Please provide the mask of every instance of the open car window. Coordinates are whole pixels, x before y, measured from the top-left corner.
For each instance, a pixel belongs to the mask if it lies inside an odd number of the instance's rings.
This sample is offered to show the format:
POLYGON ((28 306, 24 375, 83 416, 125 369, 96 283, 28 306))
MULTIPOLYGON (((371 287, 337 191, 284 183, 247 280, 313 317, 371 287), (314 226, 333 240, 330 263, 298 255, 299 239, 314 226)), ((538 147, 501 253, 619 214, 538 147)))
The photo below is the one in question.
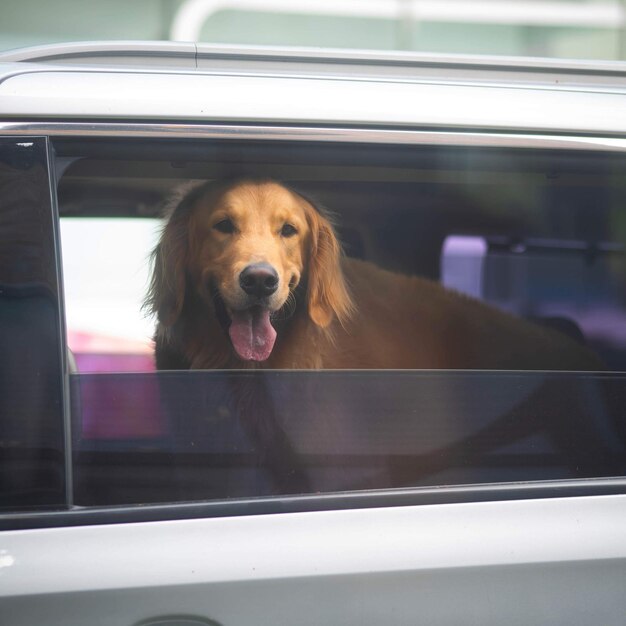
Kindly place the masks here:
MULTIPOLYGON (((78 505, 119 505, 333 493, 404 487, 421 488, 619 476, 624 474, 623 373, 626 365, 625 240, 626 161, 621 155, 596 152, 442 146, 328 145, 302 142, 142 141, 109 143, 95 140, 57 140, 55 146, 62 171, 57 190, 61 225, 68 346, 73 360, 70 377, 75 496, 78 505), (231 178, 279 180, 331 212, 345 254, 397 274, 421 276, 545 329, 595 354, 600 368, 493 369, 385 368, 326 370, 159 369, 155 366, 153 336, 156 320, 141 308, 151 274, 149 259, 163 227, 163 210, 172 194, 182 186, 231 178)), ((451 334, 443 344, 450 350, 465 339, 451 334)))

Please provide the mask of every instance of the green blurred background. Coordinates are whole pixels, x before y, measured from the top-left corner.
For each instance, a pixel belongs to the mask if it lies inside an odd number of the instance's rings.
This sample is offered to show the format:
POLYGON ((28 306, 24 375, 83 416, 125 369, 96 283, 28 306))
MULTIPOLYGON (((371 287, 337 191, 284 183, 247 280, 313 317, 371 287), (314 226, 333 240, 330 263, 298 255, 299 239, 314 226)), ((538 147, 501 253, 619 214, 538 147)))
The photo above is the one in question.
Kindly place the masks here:
POLYGON ((382 50, 407 50, 423 52, 485 54, 617 60, 626 58, 626 0, 301 0, 0 0, 0 49, 69 41, 110 40, 177 40, 210 43, 251 44, 382 50))

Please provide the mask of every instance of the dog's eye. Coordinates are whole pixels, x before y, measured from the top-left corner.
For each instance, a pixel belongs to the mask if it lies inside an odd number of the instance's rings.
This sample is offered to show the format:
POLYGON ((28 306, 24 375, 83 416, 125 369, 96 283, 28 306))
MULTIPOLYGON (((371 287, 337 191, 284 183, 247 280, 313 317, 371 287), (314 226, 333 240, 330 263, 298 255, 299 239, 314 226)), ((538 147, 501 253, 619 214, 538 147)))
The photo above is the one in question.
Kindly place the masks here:
POLYGON ((290 224, 286 223, 287 224, 284 224, 280 232, 281 236, 284 237, 291 237, 298 233, 297 232, 296 228, 290 224))
POLYGON ((234 223, 229 219, 227 218, 220 221, 213 225, 213 228, 222 233, 226 234, 230 234, 234 232, 235 228, 234 223))

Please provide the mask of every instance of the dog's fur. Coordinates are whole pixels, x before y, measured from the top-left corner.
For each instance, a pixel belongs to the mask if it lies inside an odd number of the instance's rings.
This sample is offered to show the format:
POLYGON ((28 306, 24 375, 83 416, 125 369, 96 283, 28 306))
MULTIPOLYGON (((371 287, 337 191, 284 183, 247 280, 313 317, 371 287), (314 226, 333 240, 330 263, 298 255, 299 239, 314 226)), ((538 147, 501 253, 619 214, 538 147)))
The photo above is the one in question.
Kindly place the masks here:
POLYGON ((155 336, 157 369, 272 368, 302 369, 375 368, 566 370, 594 370, 602 367, 591 352, 564 335, 514 317, 427 280, 386 271, 366 262, 343 257, 331 223, 311 202, 298 193, 272 181, 238 180, 197 186, 174 204, 153 257, 154 268, 145 307, 159 317, 155 336), (228 334, 232 316, 253 306, 268 312, 277 336, 268 358, 260 361, 242 359, 228 334), (244 267, 260 262, 271 265, 278 273, 278 289, 269 297, 254 301, 242 291, 239 278, 244 267))

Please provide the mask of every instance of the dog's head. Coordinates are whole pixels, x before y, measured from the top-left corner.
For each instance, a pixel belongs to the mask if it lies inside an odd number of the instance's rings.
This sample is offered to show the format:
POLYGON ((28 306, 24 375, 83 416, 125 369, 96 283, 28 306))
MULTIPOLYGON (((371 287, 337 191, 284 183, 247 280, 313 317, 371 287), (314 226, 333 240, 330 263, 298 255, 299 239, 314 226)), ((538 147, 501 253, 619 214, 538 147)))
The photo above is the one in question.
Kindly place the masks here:
POLYGON ((147 305, 158 317, 160 323, 167 328, 174 325, 183 313, 188 290, 192 290, 208 311, 221 319, 237 355, 244 360, 264 361, 271 355, 276 335, 272 320, 295 304, 294 291, 300 285, 305 286, 308 317, 319 327, 328 328, 335 316, 342 324, 350 313, 352 305, 340 267, 341 249, 330 223, 306 198, 275 182, 238 181, 226 183, 211 183, 192 190, 173 209, 153 256, 154 267, 147 305))

